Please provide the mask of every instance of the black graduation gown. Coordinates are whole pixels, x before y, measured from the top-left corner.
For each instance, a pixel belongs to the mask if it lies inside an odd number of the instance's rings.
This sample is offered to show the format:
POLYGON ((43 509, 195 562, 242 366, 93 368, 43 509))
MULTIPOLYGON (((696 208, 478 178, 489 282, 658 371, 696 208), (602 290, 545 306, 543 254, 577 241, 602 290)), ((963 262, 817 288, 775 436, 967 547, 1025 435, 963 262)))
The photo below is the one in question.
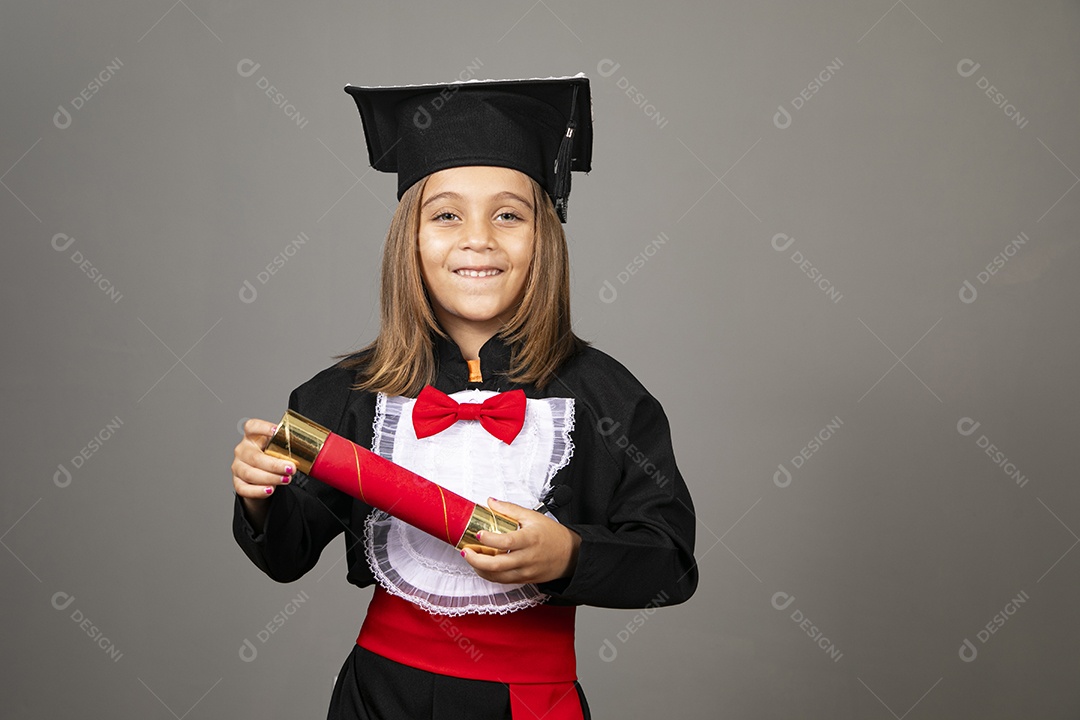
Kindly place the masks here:
MULTIPOLYGON (((569 485, 568 500, 552 511, 558 521, 582 536, 577 563, 573 576, 539 584, 539 589, 550 596, 549 603, 624 608, 671 605, 686 601, 697 588, 698 574, 694 558, 695 522, 692 500, 674 459, 668 421, 660 404, 617 360, 589 346, 565 362, 554 380, 544 388, 510 383, 501 374, 509 368, 510 348, 495 335, 479 351, 482 382, 470 382, 468 364, 453 341, 435 335, 438 372, 433 386, 448 394, 470 388, 500 392, 521 387, 529 398, 574 397, 573 457, 552 479, 552 485, 569 485)), ((234 501, 233 533, 237 543, 254 564, 275 581, 286 583, 298 579, 314 567, 327 544, 346 529, 347 581, 361 588, 375 583, 362 546, 365 522, 371 506, 297 472, 292 484, 277 487, 270 500, 263 533, 255 533, 237 496, 234 501)), ((331 366, 291 392, 288 407, 363 447, 371 447, 376 394, 349 389, 354 371, 331 366)))

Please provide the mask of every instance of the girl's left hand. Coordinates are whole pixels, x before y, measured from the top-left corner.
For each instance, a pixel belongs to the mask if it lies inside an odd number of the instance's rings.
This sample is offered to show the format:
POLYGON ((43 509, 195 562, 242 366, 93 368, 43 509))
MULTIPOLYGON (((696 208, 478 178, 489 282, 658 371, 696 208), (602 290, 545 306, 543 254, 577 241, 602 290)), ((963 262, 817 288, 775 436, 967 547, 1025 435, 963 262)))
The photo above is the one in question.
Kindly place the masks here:
POLYGON ((540 583, 572 575, 576 566, 578 551, 581 540, 580 535, 547 516, 516 504, 488 498, 490 508, 515 520, 521 527, 512 533, 481 533, 480 539, 483 544, 506 552, 492 556, 465 549, 464 556, 480 577, 497 583, 540 583))

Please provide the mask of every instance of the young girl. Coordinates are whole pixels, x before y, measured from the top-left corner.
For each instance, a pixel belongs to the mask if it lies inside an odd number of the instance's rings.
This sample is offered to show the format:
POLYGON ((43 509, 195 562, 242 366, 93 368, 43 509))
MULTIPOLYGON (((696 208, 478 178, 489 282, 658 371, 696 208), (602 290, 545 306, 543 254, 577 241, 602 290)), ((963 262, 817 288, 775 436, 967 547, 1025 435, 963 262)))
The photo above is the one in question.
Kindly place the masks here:
POLYGON ((361 112, 372 166, 398 175, 398 205, 386 241, 382 266, 381 327, 374 343, 319 373, 291 393, 288 408, 428 479, 516 520, 518 531, 482 534, 482 543, 503 552, 491 555, 458 550, 262 452, 276 428, 268 420, 248 420, 232 466, 235 493, 234 538, 252 562, 277 582, 293 582, 314 567, 327 544, 345 531, 349 583, 376 587, 358 638, 336 681, 328 718, 552 719, 589 718, 589 710, 576 676, 573 611, 578 604, 631 609, 686 601, 697 588, 692 501, 675 462, 667 419, 660 405, 623 365, 575 336, 570 327, 568 254, 563 229, 571 170, 590 170, 592 112, 587 78, 572 78, 379 88, 346 87, 361 112), (478 405, 520 389, 527 398, 509 433, 480 418, 478 405), (433 403, 458 413, 434 430, 421 423, 433 403))

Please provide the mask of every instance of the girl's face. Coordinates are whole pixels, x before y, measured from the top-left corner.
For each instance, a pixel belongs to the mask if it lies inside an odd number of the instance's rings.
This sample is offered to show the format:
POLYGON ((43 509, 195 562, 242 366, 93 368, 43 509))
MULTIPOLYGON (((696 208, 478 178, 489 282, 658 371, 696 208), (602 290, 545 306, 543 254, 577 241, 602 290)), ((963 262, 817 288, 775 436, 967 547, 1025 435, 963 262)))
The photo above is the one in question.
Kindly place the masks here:
POLYGON ((432 174, 427 180, 421 200, 418 246, 422 276, 432 302, 435 314, 443 328, 451 334, 457 329, 495 333, 513 314, 522 299, 534 248, 534 214, 532 185, 528 177, 519 171, 501 167, 467 166, 447 169, 432 174))

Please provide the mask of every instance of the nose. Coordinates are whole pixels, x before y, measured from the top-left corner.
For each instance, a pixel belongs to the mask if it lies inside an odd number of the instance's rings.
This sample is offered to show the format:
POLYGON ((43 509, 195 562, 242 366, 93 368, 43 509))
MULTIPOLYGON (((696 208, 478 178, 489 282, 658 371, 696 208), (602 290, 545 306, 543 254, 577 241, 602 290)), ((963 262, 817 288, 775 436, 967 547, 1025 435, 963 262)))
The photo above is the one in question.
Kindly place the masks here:
POLYGON ((477 251, 484 251, 493 249, 497 244, 497 240, 494 227, 483 215, 471 214, 470 218, 464 223, 461 244, 461 249, 471 249, 477 251))

